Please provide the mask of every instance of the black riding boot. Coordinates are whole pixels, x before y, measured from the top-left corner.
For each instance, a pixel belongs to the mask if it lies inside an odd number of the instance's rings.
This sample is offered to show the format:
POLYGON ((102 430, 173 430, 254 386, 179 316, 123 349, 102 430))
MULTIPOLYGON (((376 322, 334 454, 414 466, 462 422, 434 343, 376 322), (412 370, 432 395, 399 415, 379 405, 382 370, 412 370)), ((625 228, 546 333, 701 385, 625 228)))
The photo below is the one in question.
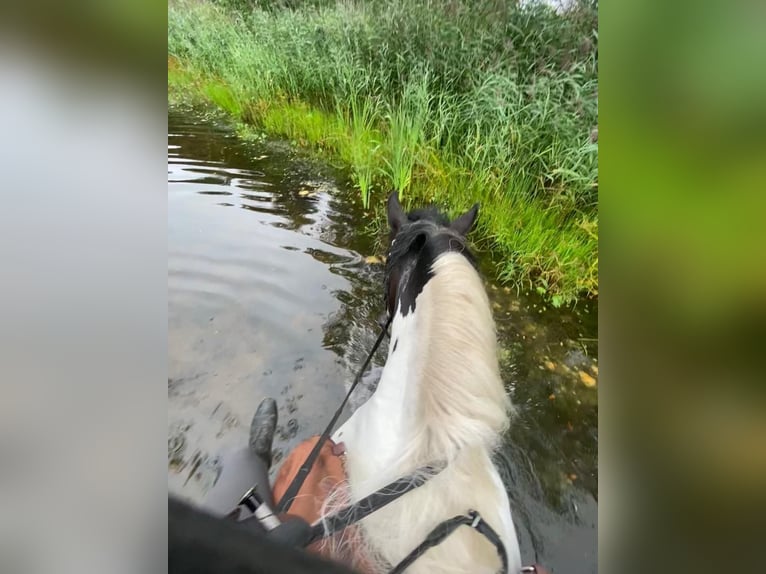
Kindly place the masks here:
POLYGON ((256 484, 260 495, 273 509, 274 503, 268 476, 271 460, 272 443, 277 421, 277 411, 276 402, 270 398, 266 398, 260 404, 252 420, 248 447, 244 447, 223 455, 221 459, 222 469, 217 481, 208 492, 202 506, 212 513, 221 516, 225 515, 232 510, 245 492, 256 484))

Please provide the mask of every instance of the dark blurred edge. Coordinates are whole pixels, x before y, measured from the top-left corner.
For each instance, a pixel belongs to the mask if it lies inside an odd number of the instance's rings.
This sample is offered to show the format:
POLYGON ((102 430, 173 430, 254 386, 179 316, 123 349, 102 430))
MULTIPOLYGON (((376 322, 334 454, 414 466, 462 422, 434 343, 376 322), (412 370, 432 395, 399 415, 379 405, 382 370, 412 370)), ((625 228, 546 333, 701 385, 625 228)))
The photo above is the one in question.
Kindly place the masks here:
POLYGON ((752 2, 678 2, 601 0, 600 5, 600 199, 601 225, 599 429, 600 569, 604 572, 762 572, 766 559, 766 379, 764 360, 766 356, 766 98, 764 4, 752 2))
POLYGON ((301 550, 271 542, 260 536, 256 536, 235 523, 208 515, 177 499, 168 498, 168 574, 235 574, 353 574, 353 572, 339 565, 326 562, 301 550))

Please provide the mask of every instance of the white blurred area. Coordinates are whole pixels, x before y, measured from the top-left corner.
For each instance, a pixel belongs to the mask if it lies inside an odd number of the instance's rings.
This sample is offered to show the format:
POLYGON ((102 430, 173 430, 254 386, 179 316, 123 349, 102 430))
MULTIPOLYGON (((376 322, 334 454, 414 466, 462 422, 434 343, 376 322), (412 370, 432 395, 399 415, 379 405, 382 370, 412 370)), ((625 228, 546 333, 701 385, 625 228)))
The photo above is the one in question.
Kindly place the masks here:
POLYGON ((52 49, 3 37, 0 46, 0 438, 0 572, 8 574, 40 572, 143 572, 147 544, 164 553, 166 500, 165 483, 166 377, 166 134, 165 93, 146 94, 129 76, 72 63, 52 49))

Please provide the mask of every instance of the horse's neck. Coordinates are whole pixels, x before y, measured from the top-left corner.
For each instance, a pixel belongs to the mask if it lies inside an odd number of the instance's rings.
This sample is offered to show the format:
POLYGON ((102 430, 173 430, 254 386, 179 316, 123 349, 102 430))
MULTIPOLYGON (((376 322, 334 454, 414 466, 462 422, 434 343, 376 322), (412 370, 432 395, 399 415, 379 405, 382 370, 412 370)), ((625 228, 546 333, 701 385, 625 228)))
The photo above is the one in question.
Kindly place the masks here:
POLYGON ((344 441, 350 451, 364 452, 365 456, 358 459, 368 470, 362 474, 377 474, 399 456, 412 440, 412 435, 415 431, 415 419, 419 397, 417 373, 423 350, 428 342, 417 337, 420 316, 416 313, 410 313, 406 317, 398 314, 392 324, 388 358, 376 390, 368 401, 357 410, 347 424, 339 430, 336 440, 344 441))
MULTIPOLYGON (((414 311, 397 314, 393 323, 387 363, 375 393, 338 432, 334 440, 347 442, 346 468, 352 497, 361 497, 425 464, 446 460, 447 467, 423 486, 364 520, 364 535, 375 555, 382 556, 384 563, 395 564, 440 521, 473 507, 499 532, 507 550, 511 569, 520 569, 519 551, 506 492, 491 460, 491 449, 507 422, 509 406, 498 371, 494 328, 487 298, 477 274, 460 255, 450 254, 436 261, 433 275, 417 298, 414 311)), ((465 529, 450 536, 450 542, 429 551, 408 570, 418 574, 438 571, 484 573, 496 571, 499 565, 495 549, 475 533, 465 529)))
POLYGON ((459 450, 468 447, 489 447, 506 424, 508 404, 497 368, 494 325, 483 285, 475 271, 461 254, 447 254, 439 258, 433 266, 434 275, 417 298, 415 308, 405 315, 399 310, 393 322, 387 362, 377 389, 366 405, 354 416, 358 419, 354 433, 359 435, 360 448, 375 448, 375 455, 369 458, 371 473, 386 468, 425 464, 436 458, 452 459, 459 450))

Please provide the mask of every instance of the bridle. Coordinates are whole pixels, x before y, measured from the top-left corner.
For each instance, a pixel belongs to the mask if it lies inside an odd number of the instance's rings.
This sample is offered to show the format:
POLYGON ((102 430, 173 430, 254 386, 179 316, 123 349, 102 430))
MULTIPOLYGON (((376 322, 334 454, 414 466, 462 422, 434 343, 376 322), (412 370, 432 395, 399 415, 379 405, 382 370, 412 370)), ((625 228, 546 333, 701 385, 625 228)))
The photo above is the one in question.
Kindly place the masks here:
POLYGON ((465 239, 452 231, 426 219, 422 219, 405 224, 391 240, 386 259, 386 266, 384 284, 384 303, 389 316, 394 314, 399 296, 400 285, 392 285, 393 281, 400 282, 401 278, 396 272, 401 259, 411 254, 412 249, 421 236, 425 237, 423 243, 446 237, 449 251, 454 251, 462 253, 472 265, 476 265, 475 259, 467 247, 465 239))

